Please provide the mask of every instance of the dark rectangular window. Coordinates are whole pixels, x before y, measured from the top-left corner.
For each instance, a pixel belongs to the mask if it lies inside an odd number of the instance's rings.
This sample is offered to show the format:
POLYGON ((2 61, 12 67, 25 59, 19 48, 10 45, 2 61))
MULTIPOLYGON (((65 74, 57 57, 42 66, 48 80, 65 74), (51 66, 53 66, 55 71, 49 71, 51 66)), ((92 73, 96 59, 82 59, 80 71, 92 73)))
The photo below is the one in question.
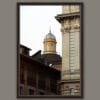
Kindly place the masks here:
POLYGON ((20 95, 22 95, 22 87, 20 87, 20 95))
POLYGON ((40 74, 39 75, 38 85, 39 89, 43 89, 44 91, 45 87, 46 82, 44 77, 46 77, 44 75, 40 74))
POLYGON ((50 84, 51 92, 58 94, 57 93, 57 81, 53 79, 50 80, 50 84))
POLYGON ((45 93, 43 92, 39 92, 39 95, 45 95, 45 93))
POLYGON ((25 82, 24 77, 24 68, 25 67, 21 66, 20 71, 20 83, 23 84, 24 84, 24 80, 25 82))
POLYGON ((33 89, 29 89, 29 95, 34 95, 34 90, 33 89))
POLYGON ((27 82, 29 86, 36 87, 36 74, 33 69, 29 69, 28 72, 27 78, 27 82))

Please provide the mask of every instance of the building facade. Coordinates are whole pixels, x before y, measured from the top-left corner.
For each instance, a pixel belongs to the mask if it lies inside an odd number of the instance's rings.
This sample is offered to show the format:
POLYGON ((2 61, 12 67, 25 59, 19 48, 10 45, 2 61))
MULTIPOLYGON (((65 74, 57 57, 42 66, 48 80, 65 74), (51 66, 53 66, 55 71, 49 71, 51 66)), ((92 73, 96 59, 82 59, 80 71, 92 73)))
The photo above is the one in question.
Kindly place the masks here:
POLYGON ((80 94, 80 66, 81 68, 80 63, 80 6, 78 5, 67 5, 62 7, 62 14, 59 14, 55 17, 57 21, 61 24, 62 40, 62 63, 61 78, 61 82, 59 83, 61 88, 61 95, 74 96, 79 96, 80 94))
POLYGON ((46 65, 39 60, 35 59, 35 57, 29 56, 29 54, 25 52, 29 52, 30 49, 24 46, 21 46, 20 49, 20 72, 19 89, 20 92, 19 92, 21 96, 25 96, 40 95, 58 95, 59 93, 58 86, 58 82, 60 79, 60 71, 46 65))

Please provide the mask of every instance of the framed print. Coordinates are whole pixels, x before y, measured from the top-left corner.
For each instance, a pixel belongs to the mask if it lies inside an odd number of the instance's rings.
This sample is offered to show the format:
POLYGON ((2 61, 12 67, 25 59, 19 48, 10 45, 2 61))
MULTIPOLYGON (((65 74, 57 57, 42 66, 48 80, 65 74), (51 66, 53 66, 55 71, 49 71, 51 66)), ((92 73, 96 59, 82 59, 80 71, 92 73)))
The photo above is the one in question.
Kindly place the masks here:
POLYGON ((17 97, 20 98, 33 98, 47 97, 52 98, 50 97, 63 98, 82 98, 83 96, 83 43, 83 3, 79 2, 57 3, 26 3, 18 2, 17 5, 17 97))

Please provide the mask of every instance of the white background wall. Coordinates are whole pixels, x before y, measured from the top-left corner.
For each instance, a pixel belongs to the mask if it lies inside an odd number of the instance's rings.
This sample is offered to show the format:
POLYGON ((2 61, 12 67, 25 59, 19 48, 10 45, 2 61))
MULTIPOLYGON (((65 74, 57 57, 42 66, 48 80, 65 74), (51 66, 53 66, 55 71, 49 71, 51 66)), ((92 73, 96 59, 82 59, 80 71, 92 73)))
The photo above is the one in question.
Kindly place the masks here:
MULTIPOLYGON (((78 99, 79 100, 100 100, 100 39, 99 41, 100 37, 100 15, 100 1, 98 0, 76 0, 79 1, 84 1, 84 41, 84 99, 78 99)), ((16 2, 21 0, 4 0, 0 0, 0 100, 17 100, 16 95, 16 55, 16 2)), ((59 1, 57 0, 48 0, 50 1, 59 1)), ((60 0, 61 2, 64 1, 68 1, 66 0, 60 0)), ((23 1, 31 1, 29 0, 22 0, 23 1)), ((68 0, 71 1, 76 1, 74 0, 68 0)), ((25 100, 23 99, 18 99, 21 100, 25 100)), ((31 100, 29 99, 24 99, 27 100, 31 100)), ((70 99, 65 99, 68 100, 72 100, 70 99)), ((35 0, 38 1, 40 1, 39 0, 35 0)), ((46 0, 44 0, 44 1, 48 1, 46 0)), ((76 100, 78 100, 77 99, 73 99, 76 100)), ((42 2, 43 0, 41 0, 42 2)))

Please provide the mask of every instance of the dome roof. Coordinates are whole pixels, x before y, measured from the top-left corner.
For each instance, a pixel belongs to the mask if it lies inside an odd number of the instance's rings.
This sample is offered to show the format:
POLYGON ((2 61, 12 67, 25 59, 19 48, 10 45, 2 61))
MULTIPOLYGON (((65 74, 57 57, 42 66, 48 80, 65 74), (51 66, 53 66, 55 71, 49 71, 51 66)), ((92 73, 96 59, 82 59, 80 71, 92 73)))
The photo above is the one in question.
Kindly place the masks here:
POLYGON ((52 31, 49 31, 49 32, 45 37, 44 39, 55 39, 56 40, 55 36, 50 32, 52 31))

